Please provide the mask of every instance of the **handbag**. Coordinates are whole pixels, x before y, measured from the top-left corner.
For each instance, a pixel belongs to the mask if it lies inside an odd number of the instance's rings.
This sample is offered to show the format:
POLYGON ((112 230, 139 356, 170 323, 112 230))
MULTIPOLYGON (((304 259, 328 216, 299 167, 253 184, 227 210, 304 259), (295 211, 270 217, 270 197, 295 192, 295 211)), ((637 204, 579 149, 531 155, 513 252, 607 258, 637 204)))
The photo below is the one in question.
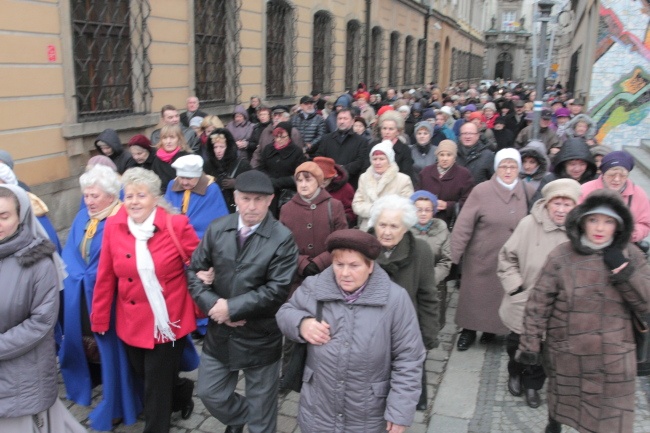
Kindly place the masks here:
MULTIPOLYGON (((302 383, 302 379, 307 358, 307 349, 308 343, 295 343, 289 359, 285 373, 282 379, 282 387, 297 392, 301 392, 302 383)), ((322 319, 322 313, 323 301, 317 301, 316 314, 316 320, 320 322, 322 319)))

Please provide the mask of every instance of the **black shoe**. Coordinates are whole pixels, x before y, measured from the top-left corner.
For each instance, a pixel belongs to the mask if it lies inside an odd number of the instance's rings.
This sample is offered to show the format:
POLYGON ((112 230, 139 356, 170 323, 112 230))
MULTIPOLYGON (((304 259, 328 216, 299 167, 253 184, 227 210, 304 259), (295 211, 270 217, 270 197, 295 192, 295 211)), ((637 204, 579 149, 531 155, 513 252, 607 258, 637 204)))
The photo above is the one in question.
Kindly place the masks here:
POLYGON ((526 401, 529 407, 534 408, 538 408, 541 404, 541 400, 539 394, 537 390, 531 389, 526 389, 525 392, 526 401))
POLYGON ((193 399, 190 399, 186 406, 181 410, 181 418, 185 420, 189 419, 192 414, 194 408, 194 404, 193 399))
POLYGON ((244 429, 244 425, 237 425, 235 426, 227 426, 224 432, 225 433, 243 433, 244 429))
POLYGON ((483 332, 480 338, 480 343, 482 344, 486 344, 494 340, 496 336, 493 333, 483 332))
POLYGON ((457 349, 460 351, 465 351, 475 342, 476 338, 476 331, 470 330, 462 330, 457 342, 457 349))
POLYGON ((550 418, 549 417, 549 422, 545 430, 545 433, 561 433, 562 428, 560 423, 550 418))
POLYGON ((416 408, 417 411, 424 411, 427 409, 428 403, 427 393, 426 388, 423 388, 418 402, 416 408))
POLYGON ((522 395, 522 386, 521 377, 520 375, 516 375, 514 376, 510 375, 508 381, 507 385, 509 393, 512 395, 517 397, 522 395))

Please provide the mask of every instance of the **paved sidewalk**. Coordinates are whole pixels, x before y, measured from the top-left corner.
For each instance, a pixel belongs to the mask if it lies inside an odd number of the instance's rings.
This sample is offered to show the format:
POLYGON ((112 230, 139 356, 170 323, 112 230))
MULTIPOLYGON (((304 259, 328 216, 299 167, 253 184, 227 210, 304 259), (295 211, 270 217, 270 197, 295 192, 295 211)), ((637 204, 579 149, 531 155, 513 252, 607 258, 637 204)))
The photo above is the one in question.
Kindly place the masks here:
MULTIPOLYGON (((500 338, 488 345, 475 344, 467 352, 458 352, 455 348, 457 329, 454 322, 457 300, 457 290, 452 292, 447 314, 447 324, 440 334, 441 346, 429 352, 426 364, 428 387, 429 404, 426 411, 416 413, 415 423, 408 429, 408 433, 470 433, 507 432, 542 433, 546 423, 547 411, 545 403, 537 409, 532 409, 527 406, 523 397, 512 397, 506 389, 507 373, 506 365, 508 359, 505 348, 505 338, 500 338)), ((172 417, 172 433, 220 433, 226 428, 208 413, 196 395, 194 412, 188 420, 182 420, 177 412, 172 417)), ((296 422, 299 394, 293 392, 279 400, 278 433, 300 433, 296 422)), ((650 433, 650 412, 648 402, 650 395, 650 379, 640 378, 637 384, 637 408, 635 433, 650 433)), ((65 391, 61 381, 59 394, 76 418, 88 426, 88 414, 91 408, 76 405, 65 399, 65 391)), ((113 430, 117 433, 133 433, 142 431, 144 423, 140 421, 130 426, 119 425, 113 430)), ((97 403, 101 395, 101 386, 94 393, 93 405, 97 403)), ((239 378, 238 391, 243 392, 243 378, 239 378)), ((197 371, 184 375, 196 380, 197 371)), ((563 432, 575 432, 575 430, 564 427, 563 432)), ((545 402, 546 395, 543 389, 542 398, 545 402)), ((199 343, 197 349, 202 349, 199 343)))

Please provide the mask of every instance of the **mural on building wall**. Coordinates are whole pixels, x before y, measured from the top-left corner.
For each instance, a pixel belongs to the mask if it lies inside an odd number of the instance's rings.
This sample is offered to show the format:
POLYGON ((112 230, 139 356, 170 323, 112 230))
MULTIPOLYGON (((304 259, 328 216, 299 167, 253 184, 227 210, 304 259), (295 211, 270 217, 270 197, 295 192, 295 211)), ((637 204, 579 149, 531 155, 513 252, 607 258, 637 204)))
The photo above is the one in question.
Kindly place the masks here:
POLYGON ((589 112, 598 124, 597 141, 619 150, 623 145, 636 144, 641 139, 650 139, 650 1, 618 0, 602 0, 600 4, 600 18, 595 62, 592 73, 589 112))

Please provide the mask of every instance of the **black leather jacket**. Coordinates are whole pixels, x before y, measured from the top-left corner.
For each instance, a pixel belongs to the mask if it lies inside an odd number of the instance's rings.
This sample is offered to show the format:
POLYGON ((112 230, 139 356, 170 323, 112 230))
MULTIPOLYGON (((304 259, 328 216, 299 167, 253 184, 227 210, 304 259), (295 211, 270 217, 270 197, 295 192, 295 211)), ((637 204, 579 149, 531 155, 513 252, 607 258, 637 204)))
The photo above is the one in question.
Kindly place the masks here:
POLYGON ((190 293, 201 310, 206 314, 220 298, 227 298, 231 322, 246 320, 246 325, 239 327, 232 327, 210 320, 202 349, 209 355, 213 356, 232 370, 267 365, 281 358, 282 336, 275 319, 275 315, 280 307, 287 299, 292 281, 297 269, 298 249, 290 231, 273 217, 269 212, 258 228, 248 238, 242 249, 238 249, 237 234, 239 213, 235 213, 215 220, 210 224, 194 254, 187 273, 190 293), (203 284, 197 277, 195 271, 205 270, 214 266, 215 278, 211 286, 203 284))

